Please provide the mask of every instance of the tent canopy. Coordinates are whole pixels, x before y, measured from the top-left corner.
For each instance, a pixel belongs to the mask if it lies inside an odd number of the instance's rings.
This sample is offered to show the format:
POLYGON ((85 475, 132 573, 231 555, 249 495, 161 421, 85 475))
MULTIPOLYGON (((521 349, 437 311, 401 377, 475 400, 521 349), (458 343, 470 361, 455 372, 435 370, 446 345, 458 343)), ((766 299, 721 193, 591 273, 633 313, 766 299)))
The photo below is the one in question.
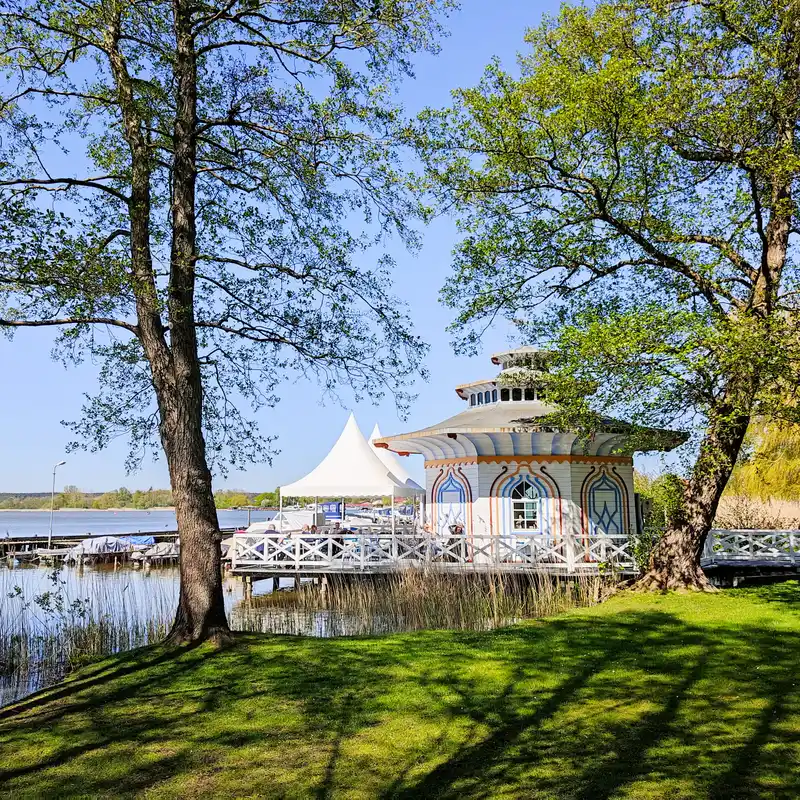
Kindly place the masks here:
POLYGON ((424 491, 412 477, 403 464, 400 457, 394 452, 386 448, 376 448, 374 444, 375 440, 381 438, 382 434, 376 422, 368 442, 389 472, 402 482, 405 487, 414 492, 420 492, 424 491))
POLYGON ((407 483, 388 468, 378 455, 378 451, 369 444, 361 432, 352 412, 343 431, 331 450, 319 465, 302 479, 280 488, 281 497, 350 497, 413 493, 420 493, 424 491, 412 481, 407 483))

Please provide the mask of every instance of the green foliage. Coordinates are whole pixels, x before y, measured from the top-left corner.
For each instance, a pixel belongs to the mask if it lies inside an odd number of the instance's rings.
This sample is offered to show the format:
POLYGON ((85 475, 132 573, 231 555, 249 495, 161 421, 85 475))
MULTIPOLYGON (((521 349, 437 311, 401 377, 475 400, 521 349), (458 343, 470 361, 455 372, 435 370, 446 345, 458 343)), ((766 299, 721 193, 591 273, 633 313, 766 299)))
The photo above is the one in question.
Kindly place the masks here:
POLYGON ((23 510, 50 509, 50 497, 49 493, 46 497, 42 496, 9 495, 0 500, 0 509, 14 510, 18 509, 23 510))
POLYGON ((205 457, 215 471, 271 458, 274 436, 261 433, 246 412, 279 402, 275 389, 285 375, 314 377, 326 393, 344 386, 357 397, 392 394, 403 410, 427 347, 410 329, 408 311, 391 290, 392 260, 380 247, 393 234, 413 249, 418 243, 412 227, 427 211, 410 192, 401 157, 404 119, 394 96, 396 82, 409 74, 414 53, 438 50, 439 17, 452 6, 451 0, 395 0, 370 3, 317 0, 287 3, 205 4, 90 0, 78 8, 72 0, 8 0, 0 17, 0 239, 0 326, 10 332, 21 326, 53 326, 60 331, 56 353, 68 362, 91 356, 100 363, 100 389, 71 426, 77 447, 102 448, 120 434, 131 440, 129 467, 162 447, 159 408, 152 391, 175 392, 176 382, 164 379, 177 353, 201 373, 205 457), (178 69, 187 61, 175 54, 178 39, 191 48, 193 91, 188 91, 178 69), (192 185, 177 199, 177 173, 192 185), (190 223, 175 227, 173 215, 190 223))
POLYGON ((226 490, 215 492, 214 496, 215 504, 218 509, 223 509, 240 507, 252 504, 251 503, 249 496, 242 492, 226 490))
POLYGON ((800 500, 800 426, 784 422, 768 423, 758 419, 751 424, 748 434, 747 448, 735 467, 727 488, 727 494, 762 500, 774 499, 800 500))
POLYGON ((277 507, 279 503, 280 490, 277 486, 273 492, 264 492, 256 495, 253 499, 253 505, 265 507, 277 507))
MULTIPOLYGON (((458 314, 452 326, 457 348, 472 350, 497 316, 511 320, 523 338, 555 352, 548 362, 548 395, 561 407, 560 425, 572 423, 590 432, 603 427, 609 414, 630 420, 636 432, 680 424, 707 435, 702 466, 709 477, 730 454, 714 449, 718 438, 734 442, 750 413, 797 418, 797 403, 786 403, 800 385, 797 309, 798 258, 788 232, 795 228, 800 152, 795 135, 800 119, 800 40, 787 32, 797 25, 797 6, 733 0, 691 5, 608 0, 589 7, 563 7, 559 16, 528 32, 517 75, 491 63, 478 87, 456 90, 452 109, 424 112, 415 135, 431 188, 442 204, 456 211, 462 238, 455 252, 454 272, 441 297, 458 314)), ((664 441, 640 441, 636 449, 664 446, 664 441)))
POLYGON ((56 508, 88 508, 90 504, 85 494, 76 486, 68 484, 60 494, 56 495, 54 504, 56 508))
POLYGON ((800 682, 796 679, 800 653, 800 586, 795 581, 756 589, 723 591, 714 595, 618 595, 594 608, 493 631, 427 631, 386 636, 319 638, 239 633, 234 647, 142 648, 77 671, 69 680, 5 710, 0 726, 0 780, 7 794, 22 797, 149 796, 153 798, 277 796, 295 797, 372 798, 586 798, 763 800, 800 797, 800 682))
POLYGON ((642 571, 648 570, 652 551, 667 529, 679 527, 684 521, 686 482, 677 475, 669 472, 653 477, 635 471, 634 476, 634 490, 639 495, 643 511, 643 528, 636 535, 631 537, 633 555, 638 568, 642 571))

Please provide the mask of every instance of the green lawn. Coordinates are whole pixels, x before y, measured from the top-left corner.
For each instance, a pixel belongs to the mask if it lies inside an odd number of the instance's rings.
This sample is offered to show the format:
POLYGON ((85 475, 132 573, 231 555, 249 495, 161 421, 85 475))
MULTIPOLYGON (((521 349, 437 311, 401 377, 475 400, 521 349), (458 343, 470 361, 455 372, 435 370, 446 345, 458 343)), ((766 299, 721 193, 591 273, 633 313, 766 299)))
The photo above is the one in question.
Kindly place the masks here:
POLYGON ((17 797, 336 797, 671 798, 800 798, 800 585, 793 583, 756 590, 732 590, 712 596, 619 596, 599 607, 489 633, 431 632, 370 638, 327 640, 243 635, 230 650, 198 648, 175 657, 159 649, 140 650, 84 669, 66 682, 0 712, 0 794, 17 797))

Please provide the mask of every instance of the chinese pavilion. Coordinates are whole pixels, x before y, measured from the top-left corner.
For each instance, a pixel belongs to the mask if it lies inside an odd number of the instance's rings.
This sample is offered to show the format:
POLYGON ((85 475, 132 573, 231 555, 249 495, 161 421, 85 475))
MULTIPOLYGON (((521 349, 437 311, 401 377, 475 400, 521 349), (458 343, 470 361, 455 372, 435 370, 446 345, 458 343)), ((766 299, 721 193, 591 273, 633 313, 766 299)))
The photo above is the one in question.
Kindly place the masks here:
MULTIPOLYGON (((633 477, 633 463, 627 425, 610 420, 603 430, 588 438, 577 433, 558 430, 542 419, 556 410, 546 398, 546 354, 530 346, 492 355, 492 362, 502 368, 499 377, 457 386, 456 392, 468 408, 449 419, 422 430, 375 439, 374 445, 402 455, 421 454, 425 460, 427 519, 435 532, 443 533, 455 523, 463 526, 467 535, 538 533, 560 538, 564 533, 625 535, 636 529, 633 477)), ((681 433, 663 437, 661 449, 671 449, 685 440, 681 433)))

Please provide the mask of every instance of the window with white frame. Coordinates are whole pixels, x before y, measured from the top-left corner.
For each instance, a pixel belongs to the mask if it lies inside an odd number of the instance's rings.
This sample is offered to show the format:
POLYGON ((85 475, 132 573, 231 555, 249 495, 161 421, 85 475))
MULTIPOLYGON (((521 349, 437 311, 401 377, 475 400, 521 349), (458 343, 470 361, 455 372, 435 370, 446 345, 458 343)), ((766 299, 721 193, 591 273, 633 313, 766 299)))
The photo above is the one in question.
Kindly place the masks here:
POLYGON ((532 484, 525 480, 513 488, 511 493, 512 507, 512 527, 514 531, 538 531, 540 527, 540 500, 538 492, 532 484))

